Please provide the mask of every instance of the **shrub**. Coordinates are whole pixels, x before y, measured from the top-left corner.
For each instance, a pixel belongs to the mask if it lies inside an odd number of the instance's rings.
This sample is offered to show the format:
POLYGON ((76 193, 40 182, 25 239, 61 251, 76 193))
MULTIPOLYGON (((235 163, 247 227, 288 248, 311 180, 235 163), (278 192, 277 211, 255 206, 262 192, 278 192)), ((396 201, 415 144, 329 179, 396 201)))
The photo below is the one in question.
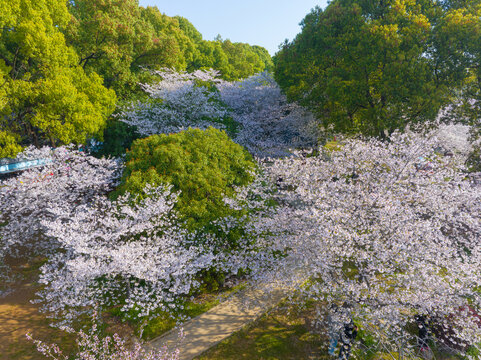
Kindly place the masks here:
POLYGON ((132 148, 127 154, 127 161, 120 187, 113 193, 114 197, 127 192, 141 195, 147 182, 154 185, 167 184, 172 184, 175 191, 181 191, 176 207, 182 220, 186 220, 188 229, 205 227, 211 221, 224 216, 233 215, 233 211, 223 200, 224 196, 233 197, 235 193, 235 187, 246 185, 253 180, 254 162, 250 154, 241 146, 233 142, 223 131, 211 127, 205 130, 192 129, 169 135, 164 134, 151 136, 145 139, 137 140, 133 143, 132 148))

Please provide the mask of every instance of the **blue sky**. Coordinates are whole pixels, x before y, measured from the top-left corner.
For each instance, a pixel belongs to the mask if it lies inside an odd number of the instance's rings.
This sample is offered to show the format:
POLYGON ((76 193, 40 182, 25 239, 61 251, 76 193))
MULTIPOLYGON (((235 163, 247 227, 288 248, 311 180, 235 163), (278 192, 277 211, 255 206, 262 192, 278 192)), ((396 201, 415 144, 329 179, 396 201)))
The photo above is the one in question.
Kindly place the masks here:
POLYGON ((188 0, 139 0, 141 6, 157 6, 161 12, 171 16, 180 15, 190 20, 193 24, 202 34, 204 39, 213 40, 216 35, 220 34, 223 39, 229 39, 234 42, 246 42, 252 45, 259 45, 264 47, 273 55, 278 50, 278 46, 286 39, 292 40, 300 30, 299 23, 310 10, 317 5, 323 8, 327 5, 327 0, 188 0))

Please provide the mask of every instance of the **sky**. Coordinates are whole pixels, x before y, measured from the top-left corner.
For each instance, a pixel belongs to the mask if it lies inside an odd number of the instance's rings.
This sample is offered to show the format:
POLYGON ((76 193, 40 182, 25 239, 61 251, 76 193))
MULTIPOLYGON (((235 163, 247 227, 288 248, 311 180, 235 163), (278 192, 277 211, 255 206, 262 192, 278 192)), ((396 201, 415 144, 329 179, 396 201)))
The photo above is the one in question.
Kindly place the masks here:
POLYGON ((242 42, 265 47, 272 56, 278 51, 278 47, 286 39, 292 40, 301 30, 299 24, 308 12, 317 5, 323 8, 327 5, 327 0, 139 0, 140 6, 157 6, 161 12, 169 16, 179 15, 188 19, 203 36, 204 40, 212 40, 219 34, 225 39, 229 39, 233 42, 242 42))

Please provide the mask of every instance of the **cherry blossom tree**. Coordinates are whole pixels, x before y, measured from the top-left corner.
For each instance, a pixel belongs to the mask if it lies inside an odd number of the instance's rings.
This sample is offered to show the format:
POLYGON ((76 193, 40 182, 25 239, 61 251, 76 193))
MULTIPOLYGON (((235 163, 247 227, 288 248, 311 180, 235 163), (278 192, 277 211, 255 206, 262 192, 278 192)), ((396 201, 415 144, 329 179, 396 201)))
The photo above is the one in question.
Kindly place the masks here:
POLYGON ((105 196, 99 196, 91 203, 78 206, 75 211, 67 214, 62 207, 52 209, 56 216, 51 220, 44 220, 43 225, 48 229, 47 234, 57 239, 63 251, 57 251, 43 267, 40 282, 46 284, 45 289, 38 294, 47 312, 66 322, 73 320, 81 313, 89 310, 96 304, 102 307, 107 306, 122 305, 124 311, 135 310, 139 312, 139 317, 148 315, 151 310, 161 308, 169 310, 169 305, 173 306, 179 295, 187 295, 196 282, 195 276, 202 269, 212 266, 215 257, 208 248, 203 248, 193 243, 194 237, 180 226, 172 209, 175 202, 175 195, 170 193, 169 188, 158 188, 154 189, 147 187, 148 198, 135 202, 128 194, 112 202, 105 196))
POLYGON ((259 157, 288 155, 289 149, 316 145, 319 132, 314 117, 298 105, 289 103, 273 79, 271 74, 263 73, 251 77, 243 81, 229 82, 219 79, 216 71, 197 71, 190 74, 165 70, 156 72, 162 80, 155 85, 141 85, 152 100, 133 104, 120 114, 120 120, 137 128, 142 135, 147 136, 154 134, 178 132, 188 127, 194 127, 204 129, 210 126, 229 130, 235 141, 245 147, 253 154, 259 157))
MULTIPOLYGON (((290 252, 272 276, 291 285, 295 278, 311 279, 308 286, 300 287, 301 291, 323 303, 344 303, 355 320, 377 337, 379 346, 402 357, 415 354, 414 338, 417 334, 408 330, 415 322, 414 315, 425 315, 434 320, 458 342, 475 346, 481 342, 481 323, 466 310, 467 305, 475 311, 481 311, 481 250, 481 190, 464 171, 465 155, 455 151, 447 155, 440 153, 435 131, 425 136, 409 132, 393 134, 387 143, 371 139, 344 139, 335 150, 322 150, 320 154, 299 153, 294 157, 276 160, 269 168, 272 179, 279 183, 281 206, 273 223, 282 236, 278 238, 290 252)), ((450 146, 444 136, 443 146, 450 146)))
POLYGON ((103 195, 96 196, 91 202, 79 205, 73 210, 53 206, 49 209, 53 217, 44 219, 41 223, 46 230, 46 235, 55 239, 59 245, 58 249, 41 269, 40 283, 46 284, 44 289, 37 294, 45 312, 57 320, 56 326, 69 325, 83 313, 89 312, 96 306, 104 307, 120 306, 122 311, 139 320, 150 316, 157 310, 169 312, 182 307, 182 301, 201 286, 203 279, 199 276, 203 271, 214 270, 233 276, 241 269, 245 270, 252 269, 267 258, 270 251, 270 243, 262 241, 269 238, 250 223, 252 218, 260 219, 270 212, 262 204, 268 197, 268 191, 260 185, 258 193, 238 188, 239 198, 230 200, 251 211, 242 216, 216 219, 211 225, 217 231, 207 232, 187 231, 174 209, 178 194, 171 193, 171 187, 155 187, 147 186, 144 191, 146 196, 141 199, 132 197, 128 193, 114 201, 103 195), (243 228, 234 248, 225 242, 225 233, 243 228))
POLYGON ((120 114, 120 120, 136 128, 141 135, 146 136, 163 133, 175 133, 190 127, 205 129, 210 126, 225 129, 225 119, 228 115, 228 110, 220 100, 218 91, 215 91, 215 85, 221 81, 218 77, 219 73, 213 70, 207 71, 198 70, 192 73, 178 72, 167 69, 161 71, 153 71, 152 73, 160 77, 162 81, 152 84, 141 84, 142 88, 150 97, 150 101, 133 103, 120 114))
POLYGON ((250 77, 242 81, 234 82, 221 82, 218 86, 222 99, 229 107, 234 120, 239 124, 239 130, 234 140, 245 147, 254 155, 258 157, 275 157, 286 156, 290 154, 290 149, 308 148, 316 145, 320 134, 319 128, 313 115, 295 103, 289 103, 270 73, 265 72, 250 77))
MULTIPOLYGON (((121 165, 118 160, 108 159, 97 159, 82 152, 69 147, 61 147, 54 149, 47 147, 39 149, 30 147, 16 157, 23 160, 45 159, 46 165, 42 167, 30 169, 18 175, 0 181, 0 259, 7 255, 17 257, 21 255, 33 256, 44 255, 57 247, 55 240, 47 235, 42 220, 54 218, 56 215, 51 212, 52 207, 63 208, 68 215, 78 205, 89 203, 95 196, 108 192, 113 189, 121 175, 121 165)), ((2 271, 2 275, 6 275, 7 271, 2 271)))

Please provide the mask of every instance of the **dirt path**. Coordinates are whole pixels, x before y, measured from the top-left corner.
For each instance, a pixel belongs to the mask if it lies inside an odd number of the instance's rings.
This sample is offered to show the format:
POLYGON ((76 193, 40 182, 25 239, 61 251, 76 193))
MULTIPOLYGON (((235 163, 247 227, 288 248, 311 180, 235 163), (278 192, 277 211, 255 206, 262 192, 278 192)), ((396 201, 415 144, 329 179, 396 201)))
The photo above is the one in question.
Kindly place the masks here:
POLYGON ((29 271, 28 266, 23 266, 23 271, 27 271, 27 276, 19 283, 13 286, 11 293, 0 299, 0 360, 35 360, 46 359, 42 355, 37 352, 35 346, 25 338, 25 334, 29 332, 37 339, 50 343, 54 342, 59 343, 65 348, 71 348, 74 344, 74 339, 71 335, 49 326, 49 321, 44 314, 39 312, 39 306, 30 303, 39 287, 35 281, 37 276, 36 271, 29 271))
POLYGON ((180 360, 190 360, 199 355, 251 322, 257 319, 269 309, 275 306, 288 295, 289 290, 285 289, 271 289, 270 286, 261 286, 256 288, 248 288, 236 294, 231 298, 203 314, 189 321, 183 325, 184 334, 184 338, 179 341, 179 337, 178 330, 174 330, 158 338, 152 340, 145 345, 146 349, 159 348, 165 345, 172 351, 177 347, 181 348, 180 360))

